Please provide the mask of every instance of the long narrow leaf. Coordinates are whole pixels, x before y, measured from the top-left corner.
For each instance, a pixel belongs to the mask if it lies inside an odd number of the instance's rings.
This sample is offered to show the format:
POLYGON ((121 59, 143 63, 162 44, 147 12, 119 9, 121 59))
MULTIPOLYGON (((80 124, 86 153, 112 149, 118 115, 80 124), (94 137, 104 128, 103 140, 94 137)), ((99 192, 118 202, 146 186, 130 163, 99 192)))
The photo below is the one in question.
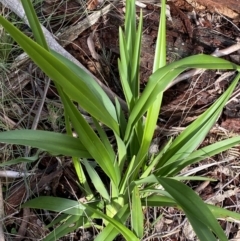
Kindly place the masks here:
MULTIPOLYGON (((187 214, 188 219, 192 226, 195 232, 199 239, 199 240, 204 241, 218 241, 214 235, 204 223, 195 218, 194 214, 184 212, 187 214)), ((226 236, 219 240, 223 241, 227 241, 227 240, 226 236)))
POLYGON ((87 87, 88 85, 89 90, 91 90, 92 94, 97 97, 100 102, 100 103, 111 115, 116 121, 117 119, 115 108, 113 104, 110 100, 106 93, 103 90, 97 82, 92 79, 89 79, 89 77, 87 73, 85 73, 85 71, 65 57, 61 55, 55 51, 51 50, 51 53, 73 72, 82 80, 87 87))
POLYGON ((130 108, 132 104, 133 95, 129 82, 129 70, 130 64, 129 57, 129 53, 127 50, 125 38, 124 34, 121 28, 119 30, 119 38, 120 54, 120 58, 118 61, 118 65, 120 77, 121 84, 123 89, 124 95, 129 109, 132 109, 130 108))
MULTIPOLYGON (((236 136, 210 145, 202 148, 190 154, 187 158, 181 159, 169 164, 167 164, 162 167, 160 172, 163 174, 167 174, 167 176, 173 176, 175 175, 185 168, 185 167, 198 162, 205 159, 227 150, 235 146, 240 144, 240 137, 236 136)), ((154 172, 157 176, 158 170, 154 172)))
POLYGON ((240 221, 240 214, 237 212, 230 211, 225 208, 223 208, 213 205, 207 204, 208 207, 215 217, 216 218, 222 218, 230 222, 236 220, 240 221))
POLYGON ((86 208, 79 203, 79 202, 67 199, 55 197, 46 196, 42 196, 28 201, 21 206, 24 207, 28 207, 40 209, 44 209, 61 213, 66 213, 66 214, 82 216, 83 214, 86 210, 86 208))
MULTIPOLYGON (((135 162, 139 162, 145 156, 148 151, 149 147, 151 143, 158 117, 162 100, 162 92, 159 92, 159 94, 148 110, 145 125, 143 137, 140 149, 135 162)), ((160 22, 158 31, 158 35, 157 39, 156 48, 154 59, 153 73, 158 69, 165 66, 166 62, 166 2, 167 1, 163 0, 161 2, 161 9, 160 22)), ((138 170, 135 171, 138 172, 138 170)))
POLYGON ((184 211, 192 225, 194 230, 201 240, 216 240, 212 234, 211 230, 218 236, 221 241, 227 241, 227 238, 224 232, 207 206, 201 199, 192 189, 181 183, 172 179, 166 178, 157 178, 159 182, 170 195, 175 199, 177 203, 184 211))
POLYGON ((211 56, 203 55, 198 55, 194 56, 191 56, 181 60, 177 61, 157 70, 157 71, 150 76, 148 83, 141 96, 134 107, 130 115, 126 132, 124 140, 126 141, 130 138, 130 134, 132 129, 136 123, 144 114, 156 99, 159 94, 160 93, 165 90, 166 86, 176 77, 185 70, 189 68, 228 69, 240 69, 237 65, 225 60, 211 56))
MULTIPOLYGON (((119 231, 110 223, 109 223, 95 239, 94 241, 103 241, 101 240, 108 241, 112 241, 119 233, 119 231)), ((120 221, 121 223, 125 223, 130 214, 129 205, 124 205, 113 218, 120 221)))
POLYGON ((75 106, 73 106, 69 100, 67 100, 68 104, 65 105, 67 109, 68 113, 77 133, 81 138, 82 143, 91 155, 96 161, 103 170, 117 186, 120 180, 120 174, 119 169, 115 162, 115 157, 112 157, 111 154, 107 150, 97 135, 86 121, 79 112, 75 106))
POLYGON ((105 187, 105 186, 100 178, 98 174, 94 169, 89 163, 88 160, 84 159, 83 162, 85 166, 91 180, 93 184, 96 189, 100 194, 103 198, 105 198, 109 203, 110 201, 110 197, 108 192, 105 187))
POLYGON ((60 240, 60 238, 72 232, 73 232, 80 227, 84 227, 85 223, 87 223, 89 218, 84 215, 85 216, 80 217, 76 215, 70 215, 72 216, 68 216, 66 220, 63 221, 60 226, 54 228, 54 230, 43 239, 43 241, 47 241, 60 240))
MULTIPOLYGON (((154 194, 148 197, 144 198, 141 199, 141 201, 143 206, 150 207, 167 207, 165 206, 172 207, 177 207, 177 205, 176 201, 171 198, 165 196, 157 195, 154 194)), ((151 191, 150 189, 149 191, 151 191)))
MULTIPOLYGON (((3 26, 15 40, 31 58, 47 75, 62 87, 65 93, 71 98, 81 104, 84 109, 97 119, 107 125, 117 133, 119 133, 119 129, 116 117, 113 113, 109 113, 106 108, 103 107, 105 104, 100 96, 95 96, 96 91, 93 92, 94 86, 95 85, 91 85, 92 89, 88 87, 91 84, 96 82, 92 78, 83 71, 82 72, 82 77, 75 73, 67 66, 42 47, 26 36, 0 15, 0 22, 3 26), (90 83, 87 86, 86 82, 90 83)), ((109 98, 108 104, 111 105, 111 102, 109 98)))
POLYGON ((118 221, 113 218, 111 218, 98 210, 91 207, 87 205, 83 204, 81 205, 83 205, 90 211, 94 213, 100 217, 104 219, 110 223, 123 235, 126 240, 127 241, 139 241, 139 239, 126 227, 122 223, 118 221))
POLYGON ((16 130, 10 131, 0 133, 0 142, 11 144, 16 144, 30 146, 38 148, 49 152, 56 155, 61 155, 81 157, 90 158, 91 156, 84 146, 82 144, 79 139, 66 135, 58 133, 36 130, 16 130))
POLYGON ((39 22, 37 16, 35 12, 31 1, 29 0, 21 0, 21 2, 22 4, 26 15, 32 31, 34 35, 34 37, 37 43, 47 50, 48 50, 48 45, 45 38, 39 22))
MULTIPOLYGON (((185 129, 174 141, 171 146, 168 150, 163 156, 157 166, 157 167, 162 167, 165 163, 169 163, 177 161, 177 160, 185 158, 197 148, 203 140, 219 116, 225 104, 230 97, 234 89, 238 82, 240 77, 240 72, 229 87, 215 103, 196 120, 185 129)), ((161 170, 160 170, 158 174, 165 175, 161 170)))
POLYGON ((39 158, 40 151, 38 150, 36 154, 32 156, 28 157, 20 157, 12 160, 8 160, 10 161, 0 163, 0 167, 11 166, 9 165, 14 165, 24 162, 29 163, 37 161, 39 158))
MULTIPOLYGON (((141 44, 142 36, 143 20, 142 11, 140 12, 139 23, 138 28, 135 37, 135 39, 133 47, 133 52, 131 62, 131 73, 130 80, 132 84, 132 92, 135 100, 136 99, 139 97, 140 87, 139 74, 140 64, 140 60, 141 44)), ((134 13, 135 15, 135 10, 134 13)))
MULTIPOLYGON (((81 163, 78 157, 74 156, 72 156, 72 161, 77 175, 82 188, 87 200, 91 200, 93 196, 93 194, 89 186, 82 168, 81 163)), ((73 102, 71 102, 69 98, 63 91, 61 87, 57 84, 55 84, 57 88, 59 94, 64 106, 64 114, 66 130, 68 135, 72 136, 73 134, 72 127, 70 123, 69 115, 67 111, 67 107, 69 104, 74 105, 73 102)))
POLYGON ((143 237, 144 227, 143 220, 144 218, 142 209, 140 196, 139 191, 137 186, 135 186, 135 187, 132 194, 132 208, 131 212, 132 226, 135 233, 139 238, 141 238, 143 237))

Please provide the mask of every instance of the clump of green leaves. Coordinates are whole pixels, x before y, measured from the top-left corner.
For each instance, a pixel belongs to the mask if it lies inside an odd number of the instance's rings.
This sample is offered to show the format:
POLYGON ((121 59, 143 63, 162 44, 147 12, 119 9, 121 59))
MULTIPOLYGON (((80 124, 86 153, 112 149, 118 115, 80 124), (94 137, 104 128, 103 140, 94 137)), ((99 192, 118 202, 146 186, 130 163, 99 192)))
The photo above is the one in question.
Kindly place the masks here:
POLYGON ((143 19, 141 12, 138 25, 136 19, 135 0, 126 0, 126 11, 124 27, 119 29, 120 49, 120 58, 118 63, 120 78, 128 109, 127 117, 117 99, 114 104, 93 78, 64 57, 49 49, 44 37, 30 1, 22 1, 33 32, 36 42, 27 37, 4 18, 0 16, 0 23, 31 58, 54 82, 64 106, 65 122, 67 133, 61 134, 44 131, 20 130, 0 133, 0 142, 33 146, 55 154, 71 156, 78 176, 88 201, 87 203, 55 197, 39 197, 24 203, 24 207, 47 209, 61 213, 58 219, 51 223, 60 225, 43 240, 55 240, 81 226, 86 227, 93 225, 95 218, 104 220, 101 232, 95 237, 97 241, 112 240, 119 234, 123 235, 126 240, 133 241, 141 240, 144 236, 143 211, 143 206, 170 206, 177 207, 185 213, 193 228, 200 240, 218 240, 227 241, 227 237, 215 218, 229 216, 240 220, 240 215, 220 208, 205 204, 196 193, 181 181, 188 180, 209 180, 201 177, 185 177, 179 176, 180 171, 187 166, 226 150, 240 143, 240 137, 235 137, 210 145, 198 150, 197 149, 216 121, 238 82, 240 74, 238 73, 227 90, 210 108, 191 124, 175 139, 170 141, 155 155, 148 154, 161 105, 162 98, 165 88, 181 73, 187 69, 192 68, 223 69, 233 69, 239 72, 240 67, 228 61, 210 56, 204 55, 191 56, 170 64, 166 65, 165 21, 166 0, 161 0, 161 16, 155 55, 153 71, 144 90, 140 95, 139 67, 143 19), (88 159, 94 159, 97 164, 110 179, 110 189, 106 188, 98 173, 88 159), (91 115, 95 125, 95 131, 80 113, 74 103, 78 103, 81 107, 91 115), (115 137, 117 148, 116 152, 100 123, 104 124, 112 130, 115 137), (86 171, 99 195, 96 197, 88 184, 83 169, 86 171), (72 128, 77 133, 78 137, 73 137, 72 128), (126 227, 126 223, 130 218, 130 227, 126 227))

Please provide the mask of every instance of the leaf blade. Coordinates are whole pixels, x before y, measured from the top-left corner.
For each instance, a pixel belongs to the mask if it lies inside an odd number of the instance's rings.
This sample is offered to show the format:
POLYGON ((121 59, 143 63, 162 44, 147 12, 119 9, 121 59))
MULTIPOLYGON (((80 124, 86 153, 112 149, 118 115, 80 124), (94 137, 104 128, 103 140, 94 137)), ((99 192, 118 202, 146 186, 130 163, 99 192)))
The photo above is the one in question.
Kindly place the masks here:
POLYGON ((0 142, 11 144, 16 144, 30 146, 38 148, 55 154, 59 154, 68 156, 72 156, 90 158, 91 156, 84 146, 82 144, 79 139, 72 137, 68 135, 57 133, 45 131, 35 130, 16 130, 12 131, 8 131, 0 133, 0 142))

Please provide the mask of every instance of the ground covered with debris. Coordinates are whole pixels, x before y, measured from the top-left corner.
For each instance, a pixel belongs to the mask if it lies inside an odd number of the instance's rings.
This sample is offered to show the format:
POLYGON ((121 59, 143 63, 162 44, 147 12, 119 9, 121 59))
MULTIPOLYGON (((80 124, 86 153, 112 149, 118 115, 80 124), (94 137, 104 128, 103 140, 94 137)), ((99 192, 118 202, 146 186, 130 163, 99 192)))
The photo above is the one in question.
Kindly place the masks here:
MULTIPOLYGON (((118 39, 119 26, 123 25, 125 7, 123 1, 105 2, 95 0, 84 2, 73 0, 66 1, 46 0, 35 5, 42 24, 54 35, 56 40, 77 60, 100 81, 108 88, 122 98, 123 94, 121 89, 117 66, 117 60, 119 56, 118 39)), ((174 0, 168 2, 167 39, 167 59, 169 63, 194 54, 204 53, 222 57, 240 65, 240 0, 174 0)), ((4 69, 0 70, 1 78, 0 127, 1 131, 24 128, 65 132, 63 113, 63 108, 53 83, 46 87, 47 77, 16 47, 15 43, 11 41, 11 49, 4 54, 1 47, 1 58, 5 57, 4 69), (46 94, 44 103, 40 102, 46 94)), ((41 240, 49 231, 46 227, 57 215, 43 210, 20 209, 20 205, 27 200, 38 195, 49 195, 73 199, 82 198, 82 193, 76 182, 77 177, 70 159, 52 157, 45 153, 37 153, 37 158, 29 164, 29 171, 36 173, 26 178, 2 178, 6 219, 3 220, 7 231, 6 240, 41 240)), ((160 149, 167 137, 175 136, 209 107, 225 90, 235 75, 235 71, 212 71, 190 70, 177 78, 172 85, 166 89, 159 118, 158 129, 155 134, 156 143, 160 149)), ((226 152, 211 158, 207 158, 202 162, 185 170, 183 172, 214 178, 216 182, 188 182, 190 186, 207 202, 238 212, 240 203, 239 176, 239 155, 240 147, 235 147, 226 152)), ((189 240, 197 240, 185 216, 175 208, 147 208, 145 214, 146 240, 182 241, 189 240)), ((138 12, 142 9, 144 18, 141 60, 141 86, 144 87, 153 67, 153 60, 159 22, 160 6, 158 1, 145 0, 137 2, 138 12)), ((218 120, 202 144, 203 146, 233 136, 240 134, 240 90, 238 86, 218 120)), ((0 160, 5 161, 22 156, 32 156, 36 153, 35 149, 0 144, 0 160)), ((224 220, 219 220, 222 226, 230 240, 240 240, 240 229, 239 222, 231 222, 224 220)), ((97 230, 93 228, 87 230, 80 229, 61 240, 93 240, 97 230)), ((14 171, 21 171, 25 163, 5 168, 14 171)), ((20 22, 19 28, 30 36, 32 31, 20 22)), ((2 12, 10 15, 10 9, 2 7, 2 12)), ((1 46, 10 41, 7 37, 1 40, 1 46)), ((117 240, 122 240, 120 236, 117 240)))

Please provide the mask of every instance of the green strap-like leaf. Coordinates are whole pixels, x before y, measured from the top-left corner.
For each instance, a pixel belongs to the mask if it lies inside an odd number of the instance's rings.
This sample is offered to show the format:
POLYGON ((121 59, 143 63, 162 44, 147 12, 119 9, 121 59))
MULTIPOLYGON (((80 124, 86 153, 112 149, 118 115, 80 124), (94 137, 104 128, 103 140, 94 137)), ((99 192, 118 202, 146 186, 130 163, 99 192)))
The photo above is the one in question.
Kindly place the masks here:
POLYGON ((24 162, 29 163, 37 161, 39 158, 40 150, 38 150, 36 154, 34 156, 26 157, 20 157, 16 159, 10 160, 6 162, 0 163, 0 167, 8 166, 13 165, 14 165, 24 162))
POLYGON ((170 195, 175 199, 177 204, 183 209, 193 227, 194 230, 200 239, 202 241, 209 241, 213 240, 216 241, 217 239, 213 236, 212 231, 214 232, 221 241, 227 241, 227 238, 224 232, 211 212, 208 207, 194 191, 190 188, 178 181, 168 178, 164 178, 161 177, 157 178, 159 182, 170 195))
POLYGON ((164 91, 168 84, 182 72, 189 68, 196 68, 219 69, 233 69, 240 70, 240 66, 237 65, 223 59, 217 58, 212 56, 202 55, 197 55, 195 56, 191 56, 175 62, 168 65, 164 67, 159 69, 150 76, 148 83, 141 96, 135 105, 130 115, 126 132, 124 140, 127 142, 130 138, 131 132, 134 126, 140 118, 144 115, 147 110, 153 103, 156 99, 159 94, 164 91))
POLYGON ((144 237, 143 236, 144 228, 143 219, 144 219, 141 202, 139 191, 137 186, 135 186, 132 193, 132 201, 131 216, 131 220, 132 220, 131 224, 134 231, 136 235, 140 238, 144 237))
MULTIPOLYGON (((165 206, 172 207, 177 207, 177 205, 176 201, 169 197, 164 196, 155 194, 152 195, 141 199, 142 205, 148 207, 167 207, 165 206)), ((146 190, 149 191, 153 191, 154 193, 154 190, 146 190)))
POLYGON ((29 24, 34 35, 34 37, 37 43, 47 50, 48 50, 48 45, 46 41, 45 37, 43 33, 39 22, 37 16, 35 12, 31 1, 29 0, 21 0, 21 2, 23 6, 25 13, 29 22, 29 24))
POLYGON ((56 155, 61 155, 81 157, 90 158, 91 156, 89 153, 79 140, 79 139, 72 137, 68 135, 57 133, 45 131, 35 130, 16 130, 12 131, 8 131, 0 133, 0 142, 11 144, 16 144, 29 146, 38 148, 49 152, 56 155))
MULTIPOLYGON (((117 133, 119 133, 119 127, 117 122, 116 113, 109 112, 107 108, 103 107, 107 104, 100 96, 95 94, 99 92, 95 88, 95 83, 94 79, 83 71, 81 76, 73 71, 64 63, 59 60, 54 56, 35 42, 29 38, 16 28, 10 23, 1 16, 0 17, 0 23, 31 58, 48 76, 62 87, 64 92, 72 99, 76 101, 89 113, 97 119, 105 124, 117 133)), ((112 103, 108 97, 108 106, 112 105, 112 103)))
MULTIPOLYGON (((236 136, 210 145, 195 151, 186 158, 178 160, 172 163, 164 165, 159 172, 163 174, 167 174, 167 176, 173 176, 177 174, 186 167, 190 165, 198 162, 205 159, 227 150, 239 144, 240 144, 240 137, 236 136)), ((158 173, 158 169, 153 173, 158 173)))
POLYGON ((58 226, 54 228, 54 230, 45 237, 44 237, 43 241, 49 241, 58 240, 62 240, 59 238, 63 237, 68 234, 75 231, 76 230, 80 227, 84 227, 88 221, 90 215, 86 213, 86 217, 85 215, 80 217, 76 215, 73 215, 69 216, 64 220, 62 220, 61 224, 58 226))
POLYGON ((85 166, 89 176, 94 186, 99 193, 103 198, 109 202, 110 202, 110 197, 108 191, 107 191, 105 186, 100 178, 98 174, 93 167, 89 164, 88 160, 84 159, 83 162, 85 166))
MULTIPOLYGON (((119 233, 119 232, 110 222, 102 231, 102 232, 98 234, 94 241, 102 241, 102 240, 106 241, 110 241, 114 240, 114 239, 119 233)), ((113 218, 120 221, 121 223, 125 223, 127 220, 130 214, 129 205, 124 205, 113 218)))
POLYGON ((226 208, 223 208, 216 206, 208 204, 207 205, 208 207, 215 217, 216 218, 221 218, 225 219, 230 222, 236 220, 240 221, 240 213, 227 210, 226 208))
POLYGON ((47 196, 42 196, 28 201, 21 206, 23 207, 27 207, 40 209, 44 209, 60 213, 63 213, 73 215, 79 215, 79 216, 83 215, 83 214, 86 209, 82 204, 76 201, 63 198, 47 196))
MULTIPOLYGON (((170 147, 161 159, 156 168, 161 168, 166 163, 168 164, 186 158, 199 146, 214 124, 221 113, 226 103, 230 97, 236 86, 240 78, 240 72, 229 87, 215 103, 206 111, 191 124, 175 139, 170 147)), ((163 170, 159 170, 158 175, 164 176, 168 174, 161 171, 163 170)))

